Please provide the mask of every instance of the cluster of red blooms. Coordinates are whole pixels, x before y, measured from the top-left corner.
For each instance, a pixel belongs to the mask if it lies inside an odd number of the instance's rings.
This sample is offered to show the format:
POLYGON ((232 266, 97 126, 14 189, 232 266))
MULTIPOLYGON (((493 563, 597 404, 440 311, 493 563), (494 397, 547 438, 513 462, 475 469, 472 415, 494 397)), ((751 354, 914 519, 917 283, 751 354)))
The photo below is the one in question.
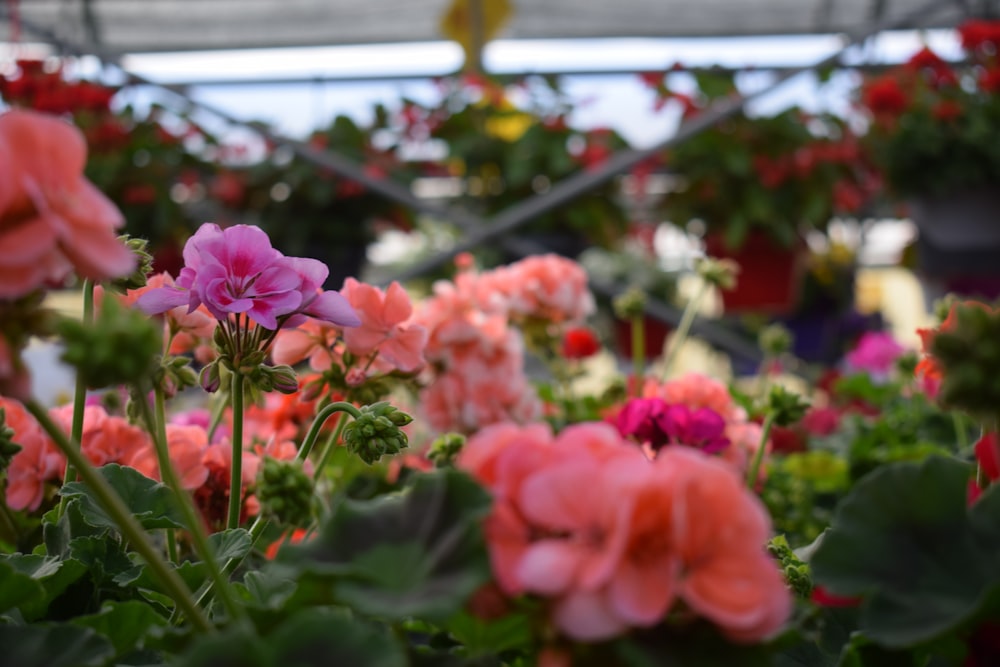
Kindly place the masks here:
MULTIPOLYGON (((929 97, 930 112, 936 119, 947 122, 959 118, 964 109, 955 96, 967 93, 955 68, 926 46, 919 51, 904 65, 884 75, 871 79, 862 89, 861 104, 871 112, 874 123, 891 127, 901 115, 920 103, 918 98, 925 93, 934 93, 929 97)), ((975 87, 978 91, 989 94, 1000 92, 1000 61, 997 56, 1000 45, 1000 21, 971 20, 958 27, 958 33, 963 47, 972 65, 975 87)))
POLYGON ((48 67, 44 61, 36 60, 18 60, 16 73, 10 76, 0 77, 0 96, 12 104, 58 115, 86 111, 101 113, 108 111, 111 99, 118 90, 88 81, 67 81, 62 66, 48 67))

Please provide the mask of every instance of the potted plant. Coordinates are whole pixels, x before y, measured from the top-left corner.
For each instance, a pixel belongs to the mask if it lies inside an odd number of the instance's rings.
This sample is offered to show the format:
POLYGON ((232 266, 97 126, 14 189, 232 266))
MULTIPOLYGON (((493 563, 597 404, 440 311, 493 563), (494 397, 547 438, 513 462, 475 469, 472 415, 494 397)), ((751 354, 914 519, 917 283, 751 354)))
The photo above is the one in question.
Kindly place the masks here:
MULTIPOLYGON (((788 314, 796 305, 805 267, 804 233, 811 229, 823 229, 836 214, 856 214, 863 205, 872 186, 870 171, 862 161, 857 141, 842 119, 829 115, 814 115, 793 107, 771 116, 759 116, 743 111, 678 144, 664 157, 667 168, 679 178, 680 187, 662 200, 664 217, 683 227, 696 220, 704 226, 706 254, 734 259, 742 266, 738 287, 722 295, 728 312, 757 311, 788 314)), ((711 73, 698 75, 699 90, 694 97, 681 96, 660 83, 659 94, 667 99, 681 99, 686 105, 685 116, 697 115, 715 99, 736 91, 732 79, 711 73)))
MULTIPOLYGON (((626 147, 625 141, 609 128, 583 130, 571 127, 568 120, 571 102, 552 78, 536 77, 507 84, 480 76, 466 75, 440 81, 441 97, 437 104, 423 105, 407 100, 402 116, 404 135, 430 146, 436 144, 444 156, 428 165, 435 174, 458 178, 461 185, 456 204, 485 217, 492 216, 524 200, 546 192, 556 183, 582 170, 596 168, 615 151, 626 147)), ((612 246, 625 235, 630 218, 620 200, 618 182, 612 180, 533 220, 517 232, 564 256, 575 257, 589 245, 612 246)), ((483 263, 489 265, 511 257, 483 256, 483 263)))
POLYGON ((870 122, 864 139, 867 149, 884 173, 889 198, 905 203, 919 232, 918 255, 923 273, 947 283, 971 274, 996 279, 995 255, 1000 245, 1000 227, 995 223, 1000 211, 1000 150, 995 140, 1000 124, 1000 64, 996 51, 1000 41, 1000 21, 972 20, 957 28, 966 59, 959 63, 947 63, 929 48, 923 48, 903 65, 865 82, 860 90, 860 107, 870 122))
MULTIPOLYGON (((255 223, 268 233, 276 247, 285 252, 319 259, 331 268, 326 287, 339 289, 346 277, 358 277, 365 266, 368 246, 382 229, 393 227, 409 229, 413 226, 412 212, 408 208, 345 177, 293 158, 287 149, 275 148, 257 162, 220 173, 213 185, 214 198, 225 206, 227 215, 255 223)), ((363 165, 366 175, 379 178, 394 178, 406 184, 415 176, 416 168, 405 164, 397 155, 397 146, 387 128, 389 117, 385 109, 378 106, 371 124, 363 125, 344 115, 338 115, 325 127, 312 132, 307 141, 314 147, 333 150, 363 165), (381 133, 388 141, 380 144, 374 138, 381 133)))

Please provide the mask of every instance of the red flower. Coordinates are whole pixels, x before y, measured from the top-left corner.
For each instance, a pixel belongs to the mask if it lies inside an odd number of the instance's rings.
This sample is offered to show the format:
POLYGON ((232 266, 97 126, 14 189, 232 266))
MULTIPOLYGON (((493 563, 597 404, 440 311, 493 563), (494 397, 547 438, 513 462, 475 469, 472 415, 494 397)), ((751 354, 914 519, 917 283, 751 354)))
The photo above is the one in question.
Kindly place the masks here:
POLYGON ((564 358, 572 360, 577 360, 586 358, 595 354, 601 349, 601 345, 595 334, 591 329, 584 327, 576 327, 568 329, 565 333, 562 343, 561 353, 564 358))
POLYGON ((811 597, 811 601, 819 606, 835 608, 846 607, 855 607, 861 604, 862 598, 859 596, 842 596, 830 593, 823 587, 818 585, 814 587, 811 597))
POLYGON ((957 84, 957 78, 950 65, 943 60, 929 48, 925 47, 916 53, 907 63, 907 68, 924 74, 927 78, 928 83, 935 87, 949 86, 957 84))
MULTIPOLYGON (((981 470, 991 484, 1000 478, 1000 444, 995 433, 988 432, 974 445, 975 456, 981 470)), ((971 505, 976 501, 988 485, 980 486, 977 480, 973 479, 969 481, 968 494, 968 501, 971 505)))
POLYGON ((865 87, 862 94, 863 104, 877 116, 889 116, 896 117, 906 110, 909 103, 909 98, 900 86, 899 82, 894 77, 886 76, 874 80, 865 87))
POLYGON ((947 122, 957 119, 962 115, 963 110, 960 104, 953 100, 941 100, 932 107, 932 113, 935 118, 947 122))

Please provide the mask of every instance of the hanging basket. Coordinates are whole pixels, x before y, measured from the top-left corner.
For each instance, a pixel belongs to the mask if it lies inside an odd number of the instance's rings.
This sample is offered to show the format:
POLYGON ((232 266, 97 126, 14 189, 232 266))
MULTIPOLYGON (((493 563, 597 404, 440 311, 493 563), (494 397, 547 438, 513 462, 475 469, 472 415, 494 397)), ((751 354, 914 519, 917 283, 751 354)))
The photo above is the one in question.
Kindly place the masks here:
POLYGON ((736 288, 729 290, 723 290, 721 294, 725 313, 761 313, 779 315, 791 313, 799 302, 803 278, 806 270, 807 250, 803 243, 789 248, 781 245, 762 232, 752 231, 739 249, 726 248, 722 235, 710 234, 705 238, 706 254, 716 258, 734 260, 740 267, 736 288))
POLYGON ((909 202, 911 217, 919 233, 917 241, 917 269, 924 279, 924 286, 930 301, 947 293, 954 293, 991 299, 1000 297, 1000 186, 955 193, 948 196, 917 198, 909 202))

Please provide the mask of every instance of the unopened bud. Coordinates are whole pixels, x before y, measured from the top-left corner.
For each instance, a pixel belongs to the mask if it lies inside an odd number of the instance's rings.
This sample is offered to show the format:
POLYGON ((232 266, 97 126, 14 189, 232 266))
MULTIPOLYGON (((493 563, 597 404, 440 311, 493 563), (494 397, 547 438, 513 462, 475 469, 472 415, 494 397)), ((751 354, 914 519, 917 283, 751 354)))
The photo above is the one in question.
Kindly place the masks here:
POLYGON ((696 265, 696 272, 708 283, 722 290, 731 290, 736 286, 739 269, 739 265, 735 261, 727 259, 703 258, 696 265))
POLYGON ((220 388, 221 384, 219 361, 216 360, 203 367, 199 374, 199 383, 204 390, 209 393, 214 393, 220 388))
POLYGON ((643 316, 647 299, 645 292, 641 288, 635 287, 631 287, 613 300, 613 308, 616 314, 620 319, 627 320, 643 316))

